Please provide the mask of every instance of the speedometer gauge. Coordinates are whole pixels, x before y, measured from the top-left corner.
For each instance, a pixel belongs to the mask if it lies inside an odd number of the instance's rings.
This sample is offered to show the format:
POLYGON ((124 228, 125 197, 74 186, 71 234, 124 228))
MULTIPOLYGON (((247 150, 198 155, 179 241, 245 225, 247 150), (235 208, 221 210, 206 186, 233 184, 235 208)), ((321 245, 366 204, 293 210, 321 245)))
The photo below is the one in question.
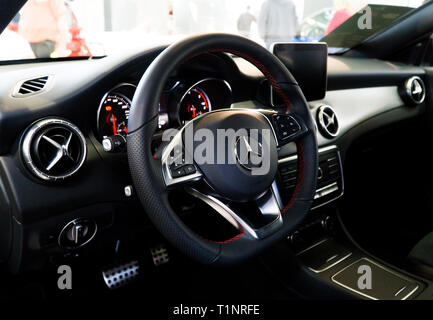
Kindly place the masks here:
POLYGON ((131 103, 129 99, 122 95, 117 93, 111 93, 113 94, 108 94, 102 102, 100 108, 98 112, 98 130, 99 134, 102 138, 106 138, 113 135, 121 135, 126 136, 127 132, 127 125, 130 111, 130 107, 131 103))
POLYGON ((211 103, 206 93, 200 87, 195 87, 187 92, 184 96, 180 103, 179 116, 180 122, 184 123, 193 119, 207 112, 211 111, 211 103))

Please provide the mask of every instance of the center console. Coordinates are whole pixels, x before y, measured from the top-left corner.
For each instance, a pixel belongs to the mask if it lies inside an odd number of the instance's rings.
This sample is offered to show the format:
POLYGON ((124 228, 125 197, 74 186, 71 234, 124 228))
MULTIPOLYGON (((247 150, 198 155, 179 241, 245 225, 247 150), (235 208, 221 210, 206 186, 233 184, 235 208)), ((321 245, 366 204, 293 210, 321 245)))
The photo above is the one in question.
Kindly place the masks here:
MULTIPOLYGON (((413 299, 422 294, 427 285, 425 281, 387 264, 371 256, 360 249, 347 237, 338 218, 338 205, 334 201, 343 196, 344 190, 343 168, 339 150, 336 146, 330 146, 319 150, 319 161, 317 189, 312 208, 305 222, 294 231, 288 238, 288 244, 300 265, 309 280, 304 279, 301 285, 305 286, 305 281, 313 281, 325 282, 335 292, 341 292, 353 298, 379 300, 400 300, 413 299), (362 283, 365 279, 366 283, 362 283)), ((277 182, 282 200, 287 203, 293 194, 296 184, 298 170, 297 163, 297 156, 293 156, 280 160, 277 182)), ((326 293, 323 297, 319 294, 318 298, 326 299, 326 293)), ((296 280, 291 280, 292 284, 296 280)))

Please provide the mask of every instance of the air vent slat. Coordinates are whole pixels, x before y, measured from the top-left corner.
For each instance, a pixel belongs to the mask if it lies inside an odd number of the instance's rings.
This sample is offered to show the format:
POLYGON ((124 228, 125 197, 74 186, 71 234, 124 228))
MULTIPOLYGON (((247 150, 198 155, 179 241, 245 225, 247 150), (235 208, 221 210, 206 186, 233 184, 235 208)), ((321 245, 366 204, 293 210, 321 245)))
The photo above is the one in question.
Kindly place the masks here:
POLYGON ((30 89, 36 89, 33 91, 38 91, 42 89, 43 87, 44 86, 40 87, 42 86, 36 86, 29 83, 24 83, 26 84, 23 84, 21 88, 30 89))
POLYGON ((23 88, 21 88, 20 91, 20 93, 25 93, 23 94, 27 93, 31 93, 34 91, 23 88))
POLYGON ((31 80, 33 81, 29 81, 25 84, 37 85, 35 86, 42 87, 43 89, 44 85, 45 87, 46 81, 43 81, 31 80))
POLYGON ((15 90, 13 96, 19 98, 19 97, 23 97, 42 92, 46 87, 49 79, 48 75, 43 77, 41 77, 27 80, 19 84, 15 90))

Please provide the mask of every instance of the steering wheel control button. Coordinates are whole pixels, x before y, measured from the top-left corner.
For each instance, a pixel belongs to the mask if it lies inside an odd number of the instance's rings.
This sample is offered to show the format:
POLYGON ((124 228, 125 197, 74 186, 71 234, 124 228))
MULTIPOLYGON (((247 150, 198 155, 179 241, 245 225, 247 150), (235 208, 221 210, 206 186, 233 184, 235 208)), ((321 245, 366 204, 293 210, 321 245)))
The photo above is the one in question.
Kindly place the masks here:
POLYGON ((302 129, 300 125, 296 119, 292 116, 288 115, 278 115, 274 116, 274 121, 279 139, 284 140, 286 140, 294 136, 298 133, 302 131, 302 129))
POLYGON ((184 167, 185 173, 188 175, 196 173, 196 169, 194 165, 188 165, 184 167))
POLYGON ((128 198, 133 196, 133 188, 130 184, 128 187, 127 185, 124 189, 124 193, 127 198, 128 196, 128 198))
POLYGON ((171 174, 173 178, 177 178, 184 177, 186 174, 185 170, 182 168, 176 168, 178 169, 173 169, 171 170, 171 174))
POLYGON ((97 231, 97 225, 93 220, 89 219, 82 218, 80 219, 76 219, 68 223, 62 230, 59 235, 58 243, 61 248, 70 250, 77 249, 85 245, 91 241, 94 237, 97 231))
POLYGON ((196 167, 193 165, 177 164, 173 164, 170 168, 170 170, 172 178, 179 178, 191 175, 196 173, 197 171, 196 167))

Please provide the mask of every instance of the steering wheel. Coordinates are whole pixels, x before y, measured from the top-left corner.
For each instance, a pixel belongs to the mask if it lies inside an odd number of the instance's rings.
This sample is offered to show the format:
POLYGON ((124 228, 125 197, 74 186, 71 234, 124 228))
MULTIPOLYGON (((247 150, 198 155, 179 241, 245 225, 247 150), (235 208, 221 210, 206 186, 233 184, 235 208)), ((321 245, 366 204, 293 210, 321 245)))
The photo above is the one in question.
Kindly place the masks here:
POLYGON ((192 37, 169 46, 152 63, 142 77, 132 102, 128 126, 127 151, 130 169, 136 191, 144 209, 161 234, 172 244, 196 261, 206 264, 228 265, 242 262, 259 254, 264 250, 286 237, 306 216, 314 199, 318 165, 318 155, 315 128, 305 97, 288 69, 271 53, 261 46, 243 37, 225 34, 209 34, 192 37), (188 123, 172 138, 159 158, 155 157, 151 149, 151 142, 158 125, 158 109, 159 99, 168 78, 181 64, 204 53, 228 53, 241 57, 256 66, 265 76, 286 105, 286 112, 278 113, 272 110, 225 109, 203 114, 188 123), (168 198, 169 191, 180 187, 206 203, 235 227, 240 233, 233 238, 218 242, 205 239, 186 226, 170 206, 168 198), (298 163, 297 185, 289 204, 282 203, 275 181, 278 168, 278 148, 295 141, 297 147, 298 163), (223 157, 227 162, 216 161, 200 162, 193 156, 191 162, 185 162, 185 155, 194 155, 201 144, 187 135, 201 133, 203 128, 212 133, 215 145, 210 151, 212 161, 218 159, 222 151, 228 155, 223 157), (223 130, 243 133, 230 140, 222 147, 217 144, 217 134, 223 130), (254 203, 257 209, 255 213, 231 205, 245 202, 254 203), (266 172, 257 174, 258 166, 263 164, 264 154, 268 155, 266 172), (248 159, 240 159, 238 154, 242 148, 248 159), (254 162, 250 159, 253 155, 260 159, 254 162), (253 136, 253 130, 260 133, 253 136))

